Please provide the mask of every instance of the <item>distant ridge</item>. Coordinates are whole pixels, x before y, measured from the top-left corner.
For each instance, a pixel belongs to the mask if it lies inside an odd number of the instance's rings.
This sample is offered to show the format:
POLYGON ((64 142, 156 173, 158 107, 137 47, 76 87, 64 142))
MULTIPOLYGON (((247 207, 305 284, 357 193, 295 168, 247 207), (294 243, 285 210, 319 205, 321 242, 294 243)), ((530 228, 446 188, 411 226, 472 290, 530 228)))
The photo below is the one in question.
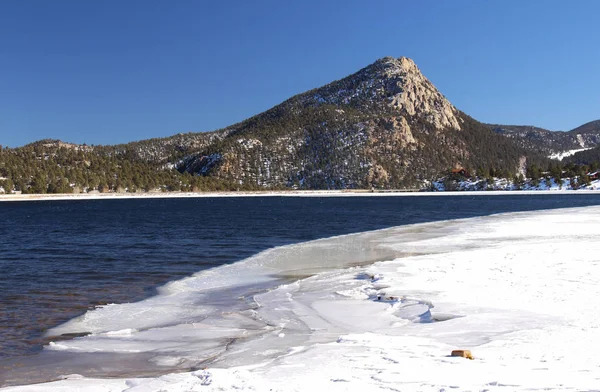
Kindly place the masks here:
POLYGON ((512 139, 521 147, 531 151, 539 151, 549 155, 567 151, 585 148, 591 148, 600 145, 600 120, 589 122, 567 132, 549 130, 532 126, 501 125, 493 124, 486 125, 497 133, 512 139))
POLYGON ((596 133, 600 132, 600 120, 594 120, 596 121, 591 121, 580 126, 568 132, 573 133, 579 133, 583 134, 592 133, 596 133))

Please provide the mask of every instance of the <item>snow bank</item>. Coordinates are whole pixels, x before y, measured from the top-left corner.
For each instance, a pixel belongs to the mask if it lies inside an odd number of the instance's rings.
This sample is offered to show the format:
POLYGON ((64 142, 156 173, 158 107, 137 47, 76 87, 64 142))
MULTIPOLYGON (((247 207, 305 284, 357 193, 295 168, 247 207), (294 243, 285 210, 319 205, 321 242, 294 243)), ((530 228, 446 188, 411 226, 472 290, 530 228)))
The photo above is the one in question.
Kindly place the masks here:
MULTIPOLYGON (((507 195, 532 193, 539 194, 546 193, 554 195, 556 191, 569 192, 584 193, 600 189, 600 180, 591 181, 588 185, 577 186, 575 190, 571 184, 571 178, 563 178, 557 182, 554 178, 540 179, 535 185, 531 179, 525 179, 522 184, 518 185, 512 180, 501 178, 495 178, 488 180, 477 178, 470 178, 457 181, 450 181, 440 180, 425 184, 431 189, 438 192, 444 192, 441 194, 459 194, 462 192, 478 192, 485 191, 487 195, 490 192, 494 192, 507 195), (507 191, 516 191, 514 192, 505 192, 507 191)), ((578 182, 577 177, 574 181, 578 182)))
POLYGON ((548 156, 548 158, 557 160, 561 161, 565 158, 573 155, 579 152, 585 151, 594 148, 592 147, 588 148, 583 148, 570 150, 554 153, 548 156))
MULTIPOLYGON (((330 239, 316 246, 298 270, 315 268, 323 261, 311 260, 328 248, 331 255, 341 252, 340 246, 362 238, 360 244, 334 262, 339 268, 329 268, 299 280, 286 282, 275 289, 253 295, 256 305, 247 319, 264 324, 255 335, 242 338, 221 352, 208 369, 166 375, 154 378, 88 379, 75 376, 52 383, 5 389, 1 391, 72 391, 84 389, 94 391, 300 391, 317 390, 340 391, 388 391, 467 390, 510 391, 533 390, 592 390, 600 386, 600 357, 593 349, 600 346, 600 257, 600 206, 539 212, 516 213, 448 222, 438 222, 377 231, 369 234, 368 241, 359 236, 330 239), (396 252, 393 259, 364 266, 349 267, 352 253, 364 246, 396 252), (470 349, 475 357, 473 361, 448 356, 453 349, 470 349)), ((284 270, 272 255, 264 254, 250 263, 274 270, 284 270)), ((195 278, 166 289, 164 296, 180 295, 199 282, 195 278)), ((130 325, 128 330, 112 332, 111 338, 136 340, 138 330, 130 325)), ((89 337, 59 343, 71 346, 88 345, 89 337)), ((96 348, 115 349, 126 347, 123 340, 114 346, 98 344, 96 348)), ((253 331, 252 326, 235 321, 238 330, 253 331)), ((98 327, 94 340, 106 332, 104 327, 98 327)), ((186 332, 178 329, 172 336, 185 336, 186 332)), ((119 328, 133 323, 135 317, 131 317, 119 328)), ((312 246, 295 248, 306 253, 312 246)), ((161 351, 162 340, 158 339, 156 350, 161 351)))

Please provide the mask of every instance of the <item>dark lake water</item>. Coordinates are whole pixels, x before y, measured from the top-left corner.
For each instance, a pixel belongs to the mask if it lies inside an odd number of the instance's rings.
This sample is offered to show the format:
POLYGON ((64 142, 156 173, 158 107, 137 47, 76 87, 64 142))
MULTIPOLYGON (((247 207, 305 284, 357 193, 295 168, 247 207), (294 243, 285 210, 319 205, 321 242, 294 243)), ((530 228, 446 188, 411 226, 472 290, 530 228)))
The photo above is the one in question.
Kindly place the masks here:
POLYGON ((129 302, 152 296, 157 286, 211 267, 240 260, 271 247, 338 235, 422 222, 487 215, 495 213, 593 205, 600 205, 600 195, 525 195, 493 196, 481 194, 476 196, 362 197, 250 197, 216 198, 140 199, 0 203, 0 359, 33 354, 45 344, 44 331, 101 304, 129 302))

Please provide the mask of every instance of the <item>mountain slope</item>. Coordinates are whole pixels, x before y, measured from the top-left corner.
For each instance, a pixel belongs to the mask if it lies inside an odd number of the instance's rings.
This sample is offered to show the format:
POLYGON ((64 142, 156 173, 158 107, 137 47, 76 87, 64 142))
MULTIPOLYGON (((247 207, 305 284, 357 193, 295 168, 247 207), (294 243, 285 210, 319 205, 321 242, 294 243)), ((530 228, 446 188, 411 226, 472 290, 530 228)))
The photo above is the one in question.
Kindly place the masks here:
POLYGON ((592 134, 597 135, 600 131, 600 120, 595 120, 582 125, 570 131, 569 132, 569 133, 576 134, 592 134))
MULTIPOLYGON (((525 150, 459 111, 423 76, 413 61, 407 58, 397 59, 386 57, 352 75, 319 88, 300 94, 265 112, 222 131, 225 136, 217 142, 186 158, 178 167, 182 171, 228 179, 239 183, 252 182, 262 186, 289 186, 305 188, 408 187, 419 186, 423 180, 433 178, 455 166, 463 166, 472 170, 479 168, 503 170, 515 173, 525 150)), ((536 154, 528 154, 536 159, 536 154)))

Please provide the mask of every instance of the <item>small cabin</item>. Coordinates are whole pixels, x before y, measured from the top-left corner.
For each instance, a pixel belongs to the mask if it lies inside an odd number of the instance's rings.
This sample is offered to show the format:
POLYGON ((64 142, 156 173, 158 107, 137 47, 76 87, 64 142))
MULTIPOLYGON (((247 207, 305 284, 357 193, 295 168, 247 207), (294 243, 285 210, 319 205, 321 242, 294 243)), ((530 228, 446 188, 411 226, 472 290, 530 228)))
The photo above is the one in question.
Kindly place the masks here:
POLYGON ((451 174, 454 175, 458 175, 466 177, 470 177, 470 174, 466 169, 462 168, 454 168, 456 169, 452 169, 451 174))
POLYGON ((587 173, 588 178, 591 180, 596 180, 600 179, 600 172, 597 171, 592 173, 587 173))

